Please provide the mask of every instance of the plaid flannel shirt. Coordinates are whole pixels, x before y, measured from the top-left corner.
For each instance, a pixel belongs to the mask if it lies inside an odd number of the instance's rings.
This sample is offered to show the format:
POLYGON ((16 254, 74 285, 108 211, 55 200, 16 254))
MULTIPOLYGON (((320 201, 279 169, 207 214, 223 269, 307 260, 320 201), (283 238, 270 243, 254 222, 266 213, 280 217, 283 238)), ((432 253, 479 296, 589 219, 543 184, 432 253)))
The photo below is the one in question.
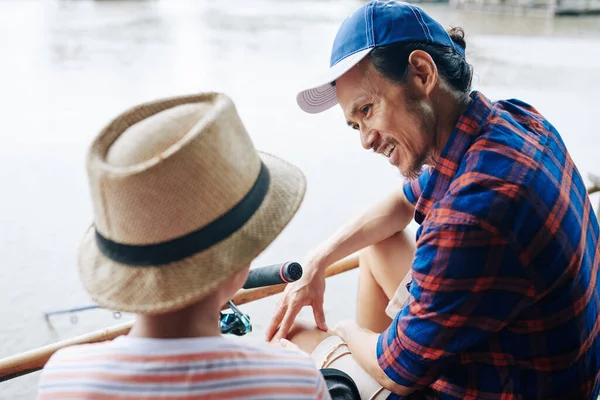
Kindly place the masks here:
POLYGON ((380 335, 377 347, 378 363, 389 378, 401 385, 418 389, 413 398, 424 391, 433 392, 441 399, 595 399, 600 391, 597 384, 600 368, 600 299, 597 281, 599 261, 599 228, 583 181, 555 128, 530 106, 518 100, 491 102, 480 93, 473 91, 471 104, 459 120, 436 165, 427 169, 416 179, 405 184, 404 193, 415 206, 415 220, 420 224, 408 300, 387 330, 380 335))

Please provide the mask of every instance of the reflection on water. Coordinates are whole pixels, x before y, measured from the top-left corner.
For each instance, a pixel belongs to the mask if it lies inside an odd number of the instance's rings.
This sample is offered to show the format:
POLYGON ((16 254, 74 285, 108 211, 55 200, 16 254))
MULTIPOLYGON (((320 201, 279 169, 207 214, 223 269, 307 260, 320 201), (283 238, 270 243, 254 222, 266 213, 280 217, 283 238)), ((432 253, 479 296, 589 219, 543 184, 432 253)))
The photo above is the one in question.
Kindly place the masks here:
MULTIPOLYGON (((308 195, 298 216, 255 265, 302 258, 303 254, 346 220, 398 184, 400 177, 384 160, 362 150, 356 135, 346 127, 339 109, 315 116, 303 114, 295 105, 295 91, 309 76, 327 66, 329 48, 339 22, 363 1, 354 0, 259 0, 250 2, 198 1, 4 1, 0 2, 0 77, 2 121, 0 156, 0 252, 3 261, 0 270, 0 358, 115 323, 109 311, 90 311, 80 314, 78 325, 71 325, 68 316, 54 318, 50 326, 43 320, 42 311, 85 305, 90 302, 79 283, 75 266, 77 245, 92 218, 84 167, 86 147, 102 126, 127 107, 159 97, 206 90, 224 91, 232 96, 257 148, 281 155, 300 166, 308 176, 308 195)), ((427 10, 446 25, 462 26, 467 30, 468 56, 475 68, 475 87, 493 98, 517 97, 535 105, 561 132, 582 174, 600 170, 596 152, 600 142, 596 121, 600 83, 600 17, 544 19, 516 18, 451 10, 445 5, 424 5, 427 10)), ((325 309, 330 323, 354 315, 356 271, 329 281, 325 309)), ((0 384, 0 399, 33 399, 38 374, 0 384)), ((253 318, 256 333, 248 339, 259 341, 275 302, 272 298, 244 308, 253 318)))

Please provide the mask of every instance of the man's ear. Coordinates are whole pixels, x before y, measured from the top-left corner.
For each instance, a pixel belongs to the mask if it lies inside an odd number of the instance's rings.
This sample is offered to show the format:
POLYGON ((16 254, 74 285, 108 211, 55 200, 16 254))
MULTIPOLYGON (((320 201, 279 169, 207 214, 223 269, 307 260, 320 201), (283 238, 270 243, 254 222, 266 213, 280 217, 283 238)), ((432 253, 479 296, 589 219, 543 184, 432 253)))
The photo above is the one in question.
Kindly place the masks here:
POLYGON ((438 79, 438 71, 435 63, 432 58, 427 52, 420 50, 415 50, 409 55, 408 62, 407 84, 412 95, 416 98, 427 98, 434 89, 438 79))

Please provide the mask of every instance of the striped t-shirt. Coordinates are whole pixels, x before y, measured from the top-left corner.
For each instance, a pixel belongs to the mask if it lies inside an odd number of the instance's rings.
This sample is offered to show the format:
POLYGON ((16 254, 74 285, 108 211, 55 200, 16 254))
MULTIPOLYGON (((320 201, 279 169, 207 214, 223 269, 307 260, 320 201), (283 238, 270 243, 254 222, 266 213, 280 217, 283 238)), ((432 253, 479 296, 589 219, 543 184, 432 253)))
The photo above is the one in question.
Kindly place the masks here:
POLYGON ((250 345, 222 337, 173 339, 153 339, 122 336, 112 341, 68 347, 56 352, 45 366, 40 378, 38 400, 62 399, 170 399, 277 399, 281 400, 320 399, 330 399, 324 379, 306 354, 272 345, 250 345))

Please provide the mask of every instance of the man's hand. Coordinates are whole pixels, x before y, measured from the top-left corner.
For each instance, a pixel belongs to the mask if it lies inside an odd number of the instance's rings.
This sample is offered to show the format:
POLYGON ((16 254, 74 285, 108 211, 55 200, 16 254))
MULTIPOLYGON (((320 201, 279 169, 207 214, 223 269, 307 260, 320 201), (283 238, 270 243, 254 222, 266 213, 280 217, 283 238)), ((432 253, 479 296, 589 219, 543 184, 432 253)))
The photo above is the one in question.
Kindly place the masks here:
POLYGON ((301 279, 294 283, 288 284, 283 294, 276 307, 275 313, 269 326, 266 331, 266 340, 269 341, 276 339, 285 338, 288 334, 297 315, 304 306, 312 306, 314 318, 318 328, 324 331, 328 330, 323 309, 323 303, 325 288, 325 280, 324 269, 319 263, 318 258, 314 257, 309 257, 303 264, 303 275, 301 279))

